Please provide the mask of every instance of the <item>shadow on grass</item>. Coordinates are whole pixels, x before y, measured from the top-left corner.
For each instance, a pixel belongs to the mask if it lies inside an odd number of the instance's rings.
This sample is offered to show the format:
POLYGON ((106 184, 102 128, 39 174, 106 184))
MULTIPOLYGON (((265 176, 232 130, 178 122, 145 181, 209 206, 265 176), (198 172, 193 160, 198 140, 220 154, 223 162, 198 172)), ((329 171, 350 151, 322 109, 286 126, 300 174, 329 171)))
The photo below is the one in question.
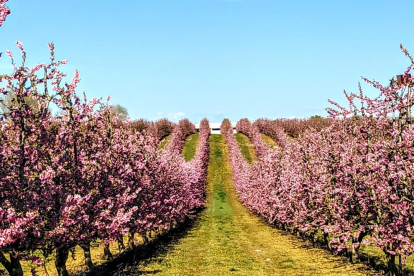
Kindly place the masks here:
MULTIPOLYGON (((328 246, 322 242, 314 242, 304 236, 300 235, 294 234, 282 228, 275 224, 271 223, 260 215, 247 209, 248 213, 258 218, 261 222, 278 231, 279 235, 288 237, 292 242, 294 246, 307 250, 317 249, 321 249, 331 254, 332 258, 339 256, 342 263, 345 264, 351 263, 350 258, 351 257, 350 252, 344 251, 337 253, 333 250, 328 248, 328 246)), ((362 272, 369 270, 371 268, 382 275, 385 275, 389 270, 387 264, 377 256, 372 256, 363 252, 359 252, 359 256, 358 263, 366 265, 366 267, 360 267, 356 269, 362 272)), ((403 276, 414 276, 414 272, 407 269, 403 269, 403 276)))
POLYGON ((158 235, 157 237, 145 244, 137 246, 133 249, 127 250, 115 257, 112 261, 108 261, 104 264, 95 266, 91 271, 83 272, 75 275, 78 276, 116 276, 149 275, 154 275, 162 272, 161 270, 147 271, 139 271, 139 264, 140 264, 155 257, 162 257, 181 239, 187 236, 189 232, 194 226, 196 222, 200 217, 201 209, 198 213, 197 218, 191 220, 189 219, 185 221, 175 228, 165 233, 158 235))

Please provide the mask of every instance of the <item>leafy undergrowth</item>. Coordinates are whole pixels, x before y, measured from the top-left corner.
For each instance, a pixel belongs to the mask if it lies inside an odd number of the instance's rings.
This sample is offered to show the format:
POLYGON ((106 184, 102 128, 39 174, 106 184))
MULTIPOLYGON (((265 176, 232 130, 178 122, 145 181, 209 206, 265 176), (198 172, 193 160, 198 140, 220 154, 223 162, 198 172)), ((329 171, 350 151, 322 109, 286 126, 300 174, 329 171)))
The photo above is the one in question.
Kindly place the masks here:
POLYGON ((171 243, 159 245, 154 255, 122 270, 117 275, 197 275, 341 275, 376 275, 363 265, 350 265, 346 259, 334 256, 323 250, 314 248, 292 236, 269 226, 259 218, 249 213, 246 208, 241 205, 237 199, 232 182, 232 177, 227 148, 224 139, 221 135, 210 135, 210 160, 208 173, 207 202, 206 208, 195 221, 193 226, 182 233, 171 238, 171 243))
POLYGON ((241 133, 236 133, 235 136, 242 154, 248 162, 248 163, 252 163, 253 161, 257 160, 257 157, 254 148, 252 144, 247 136, 241 133))
POLYGON ((195 157, 196 151, 197 150, 199 134, 193 134, 189 136, 188 136, 184 145, 183 150, 183 155, 186 161, 190 161, 191 159, 195 157))

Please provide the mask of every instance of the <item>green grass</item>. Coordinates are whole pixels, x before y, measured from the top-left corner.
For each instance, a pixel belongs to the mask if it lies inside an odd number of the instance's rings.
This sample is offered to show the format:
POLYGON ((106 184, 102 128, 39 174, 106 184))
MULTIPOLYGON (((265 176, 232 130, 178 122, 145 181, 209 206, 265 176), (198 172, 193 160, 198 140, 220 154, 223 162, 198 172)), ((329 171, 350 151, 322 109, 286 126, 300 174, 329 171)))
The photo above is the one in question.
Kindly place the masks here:
POLYGON ((252 163, 253 161, 257 160, 257 156, 256 156, 254 148, 250 140, 246 135, 240 133, 236 133, 235 136, 239 146, 241 152, 243 156, 244 156, 248 163, 252 163))
POLYGON ((163 138, 158 147, 158 149, 163 149, 166 145, 171 137, 171 135, 166 136, 165 138, 163 138))
POLYGON ((183 147, 183 155, 185 159, 187 162, 194 158, 196 153, 197 147, 198 146, 199 134, 193 134, 188 137, 187 138, 185 143, 183 147))
POLYGON ((275 149, 278 147, 276 142, 270 137, 265 134, 261 133, 261 136, 264 142, 269 145, 270 148, 275 149))

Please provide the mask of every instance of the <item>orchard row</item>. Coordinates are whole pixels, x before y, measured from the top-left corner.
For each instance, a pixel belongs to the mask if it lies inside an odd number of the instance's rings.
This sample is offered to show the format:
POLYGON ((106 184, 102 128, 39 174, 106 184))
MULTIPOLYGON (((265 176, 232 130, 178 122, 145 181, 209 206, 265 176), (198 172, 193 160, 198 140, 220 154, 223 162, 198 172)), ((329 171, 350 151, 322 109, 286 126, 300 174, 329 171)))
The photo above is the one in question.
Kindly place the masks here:
POLYGON ((56 252, 56 267, 59 275, 68 275, 65 265, 70 249, 77 245, 81 246, 86 252, 90 250, 90 243, 100 238, 107 246, 110 241, 121 240, 127 234, 133 239, 135 233, 144 236, 150 230, 167 229, 192 217, 204 202, 204 189, 209 150, 208 146, 209 124, 206 119, 201 122, 198 148, 194 159, 186 163, 180 152, 187 136, 195 131, 194 125, 187 120, 183 120, 175 127, 166 120, 147 125, 146 135, 142 135, 132 123, 119 121, 111 112, 111 106, 99 99, 87 100, 85 94, 82 99, 75 92, 79 77, 77 71, 71 83, 63 83, 65 75, 58 68, 66 62, 55 61, 53 44, 49 44, 51 55, 50 63, 37 65, 31 69, 25 66, 26 54, 21 43, 17 42, 22 55, 22 64, 17 66, 10 51, 6 52, 12 60, 14 70, 12 74, 2 76, 3 85, 0 90, 4 100, 0 122, 0 244, 0 262, 11 275, 22 275, 21 260, 29 260, 39 263, 52 252, 56 252), (162 150, 157 149, 160 139, 173 130, 168 147, 162 150), (57 115, 50 114, 52 104, 54 109, 58 109, 57 115))
POLYGON ((249 209, 281 228, 306 237, 315 242, 322 243, 334 251, 348 254, 352 261, 357 261, 362 243, 379 248, 387 255, 389 272, 394 276, 402 273, 402 264, 408 256, 414 253, 414 132, 411 114, 413 103, 413 95, 414 77, 410 73, 414 65, 413 59, 403 47, 400 47, 411 63, 398 82, 393 80, 386 86, 374 81, 364 80, 379 90, 379 95, 374 99, 365 96, 360 88, 359 94, 345 94, 349 102, 349 108, 344 108, 333 102, 337 109, 328 109, 331 119, 312 118, 308 121, 300 120, 270 120, 260 119, 252 124, 246 119, 239 120, 236 131, 246 134, 253 144, 259 160, 251 165, 247 163, 241 154, 229 122, 225 120, 222 125, 221 130, 227 141, 233 173, 233 180, 240 199, 249 209), (275 140, 279 147, 274 151, 262 140, 260 132, 266 134, 275 140), (288 136, 286 126, 296 130, 297 135, 288 136))

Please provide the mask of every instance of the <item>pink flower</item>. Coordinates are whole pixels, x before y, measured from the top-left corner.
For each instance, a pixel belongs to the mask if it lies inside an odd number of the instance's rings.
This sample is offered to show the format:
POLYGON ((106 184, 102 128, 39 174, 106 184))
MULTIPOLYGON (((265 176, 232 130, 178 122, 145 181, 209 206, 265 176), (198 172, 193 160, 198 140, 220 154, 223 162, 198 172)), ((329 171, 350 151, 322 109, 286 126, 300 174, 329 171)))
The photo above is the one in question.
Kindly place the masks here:
POLYGON ((48 46, 51 52, 52 51, 54 50, 54 43, 48 43, 48 46))
POLYGON ((23 52, 23 45, 20 41, 16 41, 16 44, 21 51, 23 52))
POLYGON ((6 50, 6 54, 12 59, 13 58, 12 53, 12 51, 10 50, 6 50))
POLYGON ((3 23, 6 19, 6 18, 10 13, 10 9, 4 5, 8 0, 3 0, 1 1, 0 2, 0 27, 1 27, 3 23))

